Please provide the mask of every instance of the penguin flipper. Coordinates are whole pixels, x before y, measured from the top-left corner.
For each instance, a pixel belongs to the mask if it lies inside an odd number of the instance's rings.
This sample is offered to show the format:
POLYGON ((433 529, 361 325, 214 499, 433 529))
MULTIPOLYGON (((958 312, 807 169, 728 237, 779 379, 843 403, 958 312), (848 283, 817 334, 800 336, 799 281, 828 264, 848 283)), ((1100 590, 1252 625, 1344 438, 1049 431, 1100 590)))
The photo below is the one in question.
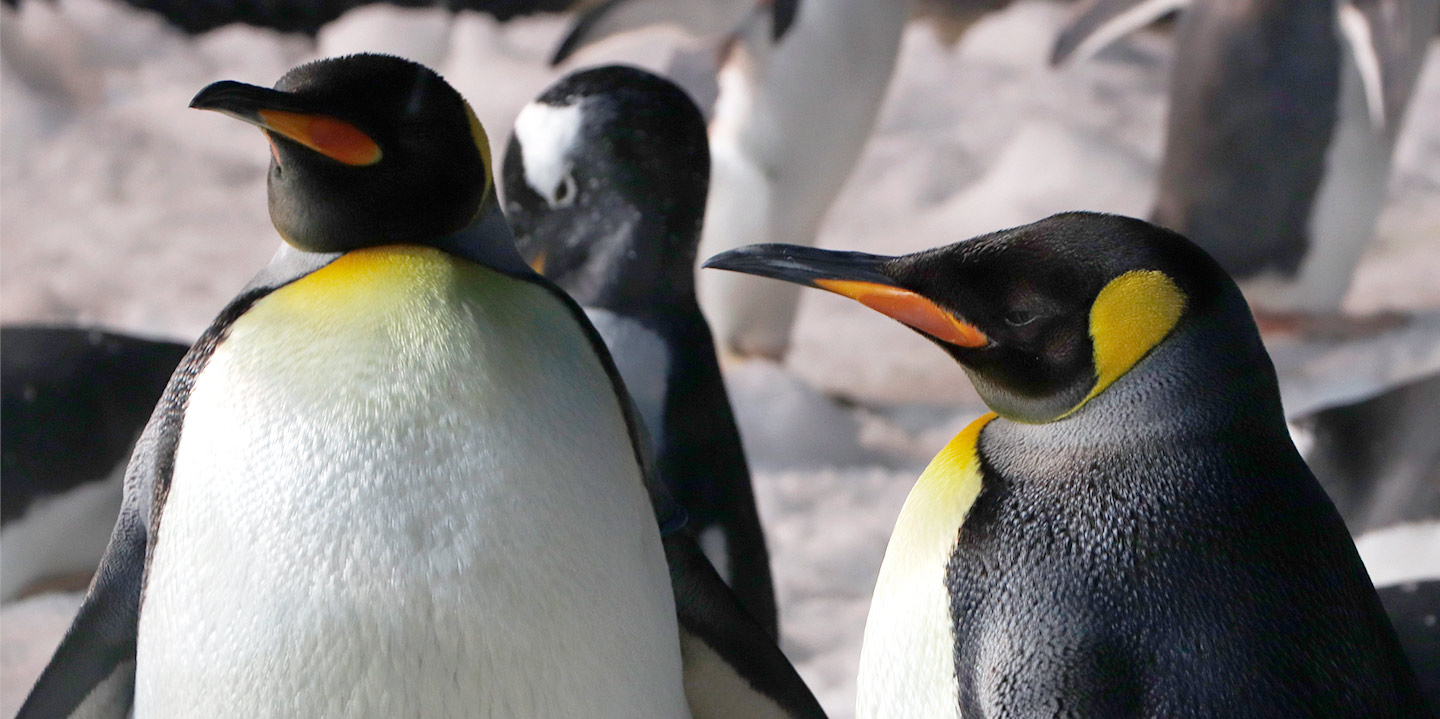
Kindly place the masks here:
POLYGON ((670 24, 698 37, 718 37, 738 27, 743 27, 756 14, 773 14, 773 37, 777 40, 784 36, 795 20, 801 0, 605 0, 580 12, 552 57, 551 66, 558 65, 583 48, 607 38, 651 25, 670 24))
POLYGON ((98 570, 72 624, 17 715, 17 719, 34 719, 58 717, 88 717, 120 719, 129 715, 133 693, 138 618, 147 547, 147 513, 141 511, 140 502, 130 501, 134 492, 127 491, 126 501, 98 570))
POLYGON ((1346 47, 1359 70, 1372 125, 1378 131, 1393 132, 1407 105, 1431 35, 1440 28, 1440 15, 1433 0, 1342 0, 1337 6, 1337 25, 1346 47))
MULTIPOLYGON (((108 546, 74 621, 15 719, 51 719, 59 717, 122 719, 131 713, 139 616, 149 557, 151 528, 157 527, 172 475, 184 412, 194 382, 233 322, 260 298, 279 284, 268 267, 247 290, 231 302, 181 360, 135 446, 126 474, 120 512, 108 546)), ((285 262, 330 260, 333 256, 281 252, 285 262)))
POLYGON ((695 719, 782 719, 822 719, 826 716, 818 701, 766 630, 747 613, 690 536, 678 532, 663 539, 674 591, 680 630, 686 696, 695 719))
POLYGON ((606 0, 581 11, 571 25, 549 62, 552 67, 559 65, 580 49, 629 28, 621 27, 618 9, 625 4, 627 0, 606 0))
POLYGON ((1182 9, 1190 4, 1191 0, 1084 0, 1077 7, 1059 34, 1052 48, 1050 64, 1056 66, 1088 59, 1121 38, 1156 21, 1170 12, 1182 9))
POLYGON ((800 0, 765 0, 770 3, 773 20, 772 31, 773 40, 777 43, 785 36, 794 23, 798 15, 800 0))
POLYGON ((691 23, 687 23, 683 9, 677 11, 676 7, 685 5, 671 0, 606 0, 581 11, 555 52, 550 62, 551 66, 558 65, 583 48, 610 37, 641 28, 668 22, 677 23, 687 29, 691 29, 691 23))

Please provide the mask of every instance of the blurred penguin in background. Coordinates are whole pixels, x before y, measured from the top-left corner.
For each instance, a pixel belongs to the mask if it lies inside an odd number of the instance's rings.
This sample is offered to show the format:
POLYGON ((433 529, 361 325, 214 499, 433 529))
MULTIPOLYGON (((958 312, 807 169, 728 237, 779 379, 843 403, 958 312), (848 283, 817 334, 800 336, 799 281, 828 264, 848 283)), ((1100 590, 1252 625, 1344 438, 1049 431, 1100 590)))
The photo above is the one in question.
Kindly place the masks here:
POLYGON ((777 611, 767 551, 741 440, 729 403, 709 329, 695 298, 694 265, 709 178, 705 123, 698 109, 678 86, 643 70, 609 65, 565 76, 519 113, 503 166, 505 208, 524 259, 578 300, 604 339, 653 441, 660 478, 690 515, 689 529, 748 610, 774 636, 777 631, 777 611))
POLYGON ((1183 10, 1177 30, 1166 141, 1153 220, 1185 234, 1208 251, 1241 283, 1264 330, 1310 335, 1347 336, 1393 325, 1393 317, 1352 318, 1341 315, 1342 302, 1382 207, 1395 143, 1431 38, 1437 30, 1437 0, 1089 0, 1081 4, 1053 47, 1055 64, 1090 56, 1125 34, 1175 10, 1183 10))
POLYGON ((1440 712, 1440 565, 1440 430, 1440 374, 1430 374, 1354 402, 1328 407, 1290 421, 1291 434, 1306 461, 1343 516, 1433 710, 1440 712))
POLYGON ((1359 536, 1402 524, 1440 520, 1440 417, 1440 374, 1430 374, 1354 402, 1327 407, 1289 421, 1291 432, 1304 458, 1340 511, 1353 535, 1359 536))
POLYGON ((92 328, 37 326, 7 326, 0 330, 0 396, 0 468, 0 600, 7 601, 41 589, 82 589, 99 563, 120 507, 124 470, 134 444, 188 345, 173 342, 147 339, 92 328))
MULTIPOLYGON (((706 256, 758 241, 813 245, 821 221, 851 172, 873 127, 893 69, 904 25, 911 15, 911 0, 606 0, 580 16, 556 53, 555 63, 606 37, 651 24, 670 23, 705 37, 734 28, 722 51, 718 73, 719 92, 709 130, 712 168, 707 214, 699 251, 706 256)), ((796 287, 713 273, 700 277, 698 293, 722 350, 731 355, 779 359, 786 353, 799 295, 796 287)))

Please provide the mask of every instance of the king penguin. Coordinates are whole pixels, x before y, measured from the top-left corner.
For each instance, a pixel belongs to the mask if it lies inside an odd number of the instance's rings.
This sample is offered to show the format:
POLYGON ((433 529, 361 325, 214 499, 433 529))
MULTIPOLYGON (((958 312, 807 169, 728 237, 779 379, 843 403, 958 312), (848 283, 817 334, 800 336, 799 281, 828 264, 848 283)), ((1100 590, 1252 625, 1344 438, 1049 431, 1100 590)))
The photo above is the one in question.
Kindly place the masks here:
POLYGON ((99 563, 120 507, 124 472, 131 449, 188 345, 84 327, 20 325, 0 328, 0 397, 0 510, 0 600, 7 601, 40 588, 83 588, 99 563))
MULTIPOLYGON (((912 2, 908 0, 725 0, 609 0, 579 18, 560 48, 556 61, 603 37, 649 23, 673 22, 702 37, 733 30, 725 44, 717 79, 719 91, 709 129, 711 176, 706 220, 701 234, 700 251, 705 256, 761 240, 814 245, 823 219, 857 162, 873 127, 890 80, 912 2)), ((705 275, 697 280, 699 297, 721 349, 729 355, 778 359, 786 353, 799 297, 798 289, 737 276, 705 275)))
POLYGON ((1193 239, 1241 283, 1264 328, 1306 334, 1350 334, 1386 326, 1379 318, 1342 318, 1341 308, 1356 267, 1371 236, 1384 201, 1395 143, 1430 41, 1440 23, 1440 1, 1422 0, 1092 0, 1082 4, 1055 44, 1053 63, 1092 54, 1121 36, 1173 10, 1184 9, 1176 33, 1165 143, 1153 220, 1193 239))
POLYGON ((610 357, 577 304, 520 260, 494 191, 488 142, 469 105, 436 74, 418 64, 388 56, 358 55, 301 65, 270 89, 226 81, 204 88, 191 103, 261 127, 270 143, 269 213, 284 242, 272 262, 228 305, 182 360, 141 438, 127 472, 124 503, 104 560, 71 628, 22 709, 21 717, 82 716, 741 716, 823 716, 793 668, 683 534, 660 537, 678 511, 654 482, 641 426, 610 357))
POLYGON ((710 171, 704 117, 681 89, 667 80, 637 68, 609 66, 573 73, 556 82, 518 114, 503 165, 505 208, 522 256, 579 302, 605 341, 653 441, 657 470, 668 491, 689 514, 688 528, 749 611, 774 635, 778 622, 769 559, 739 432, 734 420, 709 329, 695 298, 694 266, 710 171))
POLYGON ((1301 459, 1287 433, 1275 374, 1240 291, 1216 263, 1182 236, 1139 220, 1087 213, 1070 213, 915 254, 891 257, 778 245, 750 246, 709 259, 707 266, 776 278, 847 295, 917 330, 960 363, 991 411, 962 430, 934 459, 906 500, 885 554, 865 630, 858 686, 858 717, 1076 716, 1081 717, 1419 717, 1428 715, 1396 637, 1341 518, 1301 459))

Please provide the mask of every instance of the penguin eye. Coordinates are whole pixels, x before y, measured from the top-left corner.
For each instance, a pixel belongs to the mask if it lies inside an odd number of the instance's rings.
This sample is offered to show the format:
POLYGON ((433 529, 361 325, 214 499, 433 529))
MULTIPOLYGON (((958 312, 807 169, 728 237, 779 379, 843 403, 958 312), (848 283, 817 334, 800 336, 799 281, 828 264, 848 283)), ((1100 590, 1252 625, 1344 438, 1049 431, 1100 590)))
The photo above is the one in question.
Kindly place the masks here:
POLYGON ((1038 318, 1038 314, 1032 312, 1027 310, 1016 309, 1008 312, 1003 318, 1006 324, 1012 327, 1021 327, 1032 323, 1038 318))
POLYGON ((554 200, 551 207, 560 208, 567 207, 573 204, 577 191, 576 182, 573 176, 573 172, 567 172, 561 181, 558 183, 553 192, 554 200))

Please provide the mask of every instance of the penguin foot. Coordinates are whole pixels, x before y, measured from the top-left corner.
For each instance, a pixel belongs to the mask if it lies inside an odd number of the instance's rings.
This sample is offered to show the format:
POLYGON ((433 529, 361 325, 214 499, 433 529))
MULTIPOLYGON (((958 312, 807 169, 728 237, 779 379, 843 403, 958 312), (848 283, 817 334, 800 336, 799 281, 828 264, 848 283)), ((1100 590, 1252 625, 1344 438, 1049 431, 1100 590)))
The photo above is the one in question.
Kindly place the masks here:
POLYGON ((1286 339, 1332 341, 1346 341, 1366 338, 1401 327, 1409 322, 1410 316, 1406 313, 1386 311, 1362 315, 1351 315, 1340 313, 1319 313, 1254 309, 1253 313, 1257 326, 1266 339, 1286 339))

